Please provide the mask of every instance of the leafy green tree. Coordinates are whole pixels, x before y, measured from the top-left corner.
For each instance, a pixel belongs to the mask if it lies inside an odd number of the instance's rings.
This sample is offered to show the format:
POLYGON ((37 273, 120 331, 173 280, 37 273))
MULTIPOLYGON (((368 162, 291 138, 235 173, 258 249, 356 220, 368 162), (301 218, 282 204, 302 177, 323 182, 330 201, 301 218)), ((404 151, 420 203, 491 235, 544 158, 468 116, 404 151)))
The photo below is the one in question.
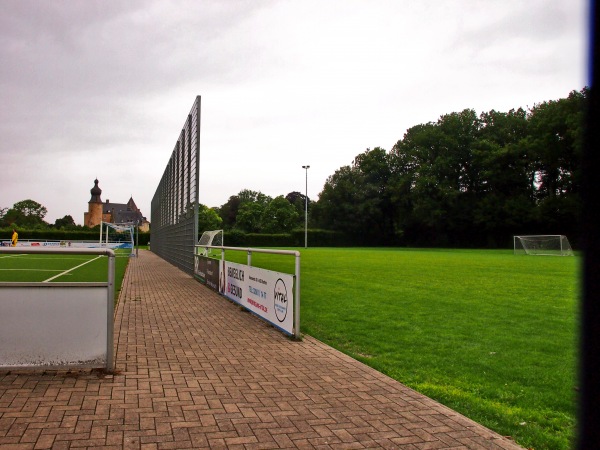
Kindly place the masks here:
POLYGON ((237 196, 240 200, 241 204, 252 202, 260 204, 265 206, 271 201, 270 197, 264 194, 259 191, 254 191, 247 189, 240 191, 237 196))
POLYGON ((246 202, 241 205, 238 211, 235 228, 236 229, 249 233, 256 233, 261 232, 262 226, 262 217, 265 207, 263 204, 256 202, 246 202))
POLYGON ((572 91, 568 98, 555 101, 544 102, 533 107, 530 112, 529 125, 530 129, 529 150, 536 160, 537 181, 539 182, 538 197, 557 196, 578 191, 581 176, 580 168, 583 140, 583 129, 587 95, 587 89, 580 92, 572 91))
POLYGON ((306 213, 308 213, 309 219, 312 207, 310 198, 307 198, 306 195, 301 193, 297 191, 294 191, 289 193, 285 197, 295 208, 295 209, 298 214, 298 219, 297 226, 304 226, 306 213))
POLYGON ((238 212, 241 202, 239 196, 235 195, 229 197, 228 201, 219 208, 219 216, 221 217, 223 226, 225 229, 230 230, 234 228, 236 224, 237 216, 238 212))
POLYGON ((392 174, 389 187, 394 208, 396 229, 407 236, 410 241, 433 245, 462 245, 487 241, 485 235, 506 229, 523 218, 532 197, 528 185, 528 162, 521 144, 527 133, 527 120, 525 110, 512 110, 508 113, 499 113, 493 110, 477 117, 473 110, 467 109, 461 112, 443 115, 437 122, 412 127, 390 152, 392 174))
POLYGON ((545 102, 534 106, 530 111, 529 125, 530 132, 524 144, 532 162, 532 183, 534 187, 537 206, 535 213, 539 230, 548 233, 565 233, 576 234, 579 228, 578 221, 581 210, 580 196, 581 192, 581 162, 582 158, 584 118, 589 98, 589 90, 585 88, 580 92, 572 91, 567 98, 545 102))
POLYGON ((54 226, 57 228, 70 229, 74 228, 77 226, 72 216, 71 215, 67 215, 62 218, 58 219, 56 219, 54 226))
POLYGON ((3 218, 5 225, 10 226, 17 224, 22 227, 29 228, 42 228, 47 227, 48 224, 43 220, 47 213, 47 209, 39 203, 29 199, 15 203, 6 213, 3 218))
POLYGON ((13 206, 13 209, 20 212, 22 214, 27 217, 34 217, 43 220, 43 219, 47 213, 47 209, 39 203, 29 199, 15 203, 13 206))
POLYGON ((413 193, 416 186, 417 178, 420 178, 420 170, 422 163, 423 154, 422 148, 431 146, 430 135, 435 130, 433 122, 414 126, 407 130, 403 138, 395 144, 389 154, 390 168, 391 174, 387 184, 390 196, 390 200, 394 206, 393 217, 395 231, 396 235, 402 235, 412 228, 415 221, 414 216, 414 204, 413 193))
POLYGON ((352 166, 343 166, 327 179, 318 201, 313 207, 314 218, 318 226, 335 231, 341 231, 355 236, 358 241, 365 243, 389 243, 393 236, 392 207, 387 184, 391 173, 387 152, 383 149, 378 147, 372 150, 368 149, 354 159, 352 166))
MULTIPOLYGON (((259 205, 261 210, 271 201, 270 197, 258 191, 253 191, 245 188, 236 195, 230 197, 227 202, 219 208, 219 214, 223 221, 223 227, 228 230, 236 228, 243 229, 251 225, 247 222, 241 225, 237 224, 239 210, 244 204, 255 203, 259 205)), ((247 216, 244 220, 250 219, 247 216)), ((249 214, 247 210, 245 214, 249 214)))
POLYGON ((199 234, 205 231, 221 229, 222 224, 223 220, 214 208, 210 208, 203 204, 199 204, 198 213, 198 228, 199 234))
POLYGON ((528 132, 528 119, 526 111, 522 108, 512 109, 507 113, 500 112, 493 110, 481 113, 480 118, 480 124, 479 139, 493 142, 500 147, 504 147, 511 144, 516 144, 526 137, 528 132))
POLYGON ((299 215, 294 206, 287 199, 282 196, 278 196, 272 200, 263 211, 261 219, 261 231, 265 233, 279 233, 288 232, 295 228, 298 222, 298 217, 299 215))
POLYGON ((363 229, 362 234, 369 242, 384 244, 392 241, 394 232, 393 221, 393 211, 389 188, 389 183, 391 172, 390 157, 384 148, 376 147, 357 155, 353 162, 353 167, 359 176, 359 182, 356 199, 357 216, 363 229))
POLYGON ((353 218, 354 211, 352 207, 358 183, 357 174, 351 167, 346 165, 336 170, 334 174, 328 177, 320 194, 318 202, 313 207, 313 215, 318 227, 335 231, 343 231, 350 232, 352 228, 353 218))
POLYGON ((464 224, 468 225, 470 212, 468 200, 474 195, 477 178, 477 169, 473 162, 470 146, 476 137, 478 122, 473 110, 465 110, 460 113, 454 113, 443 116, 435 123, 415 126, 407 131, 403 140, 398 142, 391 151, 391 166, 395 171, 391 177, 391 198, 400 204, 395 210, 395 227, 400 234, 405 234, 411 239, 417 238, 424 243, 448 244, 450 240, 464 224))
POLYGON ((530 177, 531 164, 523 143, 528 134, 528 122, 526 112, 520 108, 506 113, 494 111, 480 114, 481 126, 478 140, 474 143, 473 150, 474 158, 481 169, 477 203, 474 204, 474 225, 486 231, 490 240, 494 235, 500 238, 529 228, 535 207, 533 186, 530 177))

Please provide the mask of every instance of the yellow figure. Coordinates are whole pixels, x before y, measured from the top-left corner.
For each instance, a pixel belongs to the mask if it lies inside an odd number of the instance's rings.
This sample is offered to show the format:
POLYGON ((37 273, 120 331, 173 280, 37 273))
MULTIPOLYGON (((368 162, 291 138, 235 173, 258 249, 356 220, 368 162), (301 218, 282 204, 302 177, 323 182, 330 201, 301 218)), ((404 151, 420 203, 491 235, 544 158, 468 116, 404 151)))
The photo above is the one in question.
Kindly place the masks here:
POLYGON ((17 229, 13 229, 13 233, 11 241, 13 247, 16 247, 18 240, 18 234, 16 230, 17 229))

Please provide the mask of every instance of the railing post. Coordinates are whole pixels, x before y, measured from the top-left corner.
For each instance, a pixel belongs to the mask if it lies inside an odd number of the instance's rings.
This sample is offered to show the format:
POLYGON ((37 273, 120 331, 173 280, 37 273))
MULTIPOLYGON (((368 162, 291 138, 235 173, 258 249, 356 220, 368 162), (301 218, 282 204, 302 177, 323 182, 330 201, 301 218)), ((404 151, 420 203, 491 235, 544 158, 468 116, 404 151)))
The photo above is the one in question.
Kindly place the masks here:
POLYGON ((295 257, 295 273, 296 277, 295 294, 294 320, 294 337, 299 340, 301 336, 300 333, 300 254, 298 251, 295 257))
POLYGON ((115 282, 115 255, 113 252, 107 253, 108 259, 108 278, 107 319, 107 353, 106 372, 114 372, 114 304, 115 282))

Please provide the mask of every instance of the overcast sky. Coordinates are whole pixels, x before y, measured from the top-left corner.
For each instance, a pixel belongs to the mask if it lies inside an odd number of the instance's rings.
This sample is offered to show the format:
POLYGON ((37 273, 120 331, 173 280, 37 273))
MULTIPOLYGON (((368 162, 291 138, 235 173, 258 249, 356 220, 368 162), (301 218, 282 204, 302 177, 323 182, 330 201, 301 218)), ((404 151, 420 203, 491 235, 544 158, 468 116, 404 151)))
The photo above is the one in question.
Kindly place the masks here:
POLYGON ((587 84, 587 0, 234 0, 144 1, 72 0, 64 1, 0 0, 0 209, 27 198, 46 206, 48 223, 69 214, 81 225, 95 177, 99 179, 103 200, 125 204, 131 196, 150 220, 150 203, 196 95, 202 96, 200 184, 200 203, 217 207, 244 188, 259 191, 273 197, 295 191, 305 192, 305 170, 300 166, 308 164, 308 197, 316 201, 327 178, 367 148, 379 146, 389 150, 414 125, 437 120, 441 115, 465 109, 506 111, 564 97, 587 84))

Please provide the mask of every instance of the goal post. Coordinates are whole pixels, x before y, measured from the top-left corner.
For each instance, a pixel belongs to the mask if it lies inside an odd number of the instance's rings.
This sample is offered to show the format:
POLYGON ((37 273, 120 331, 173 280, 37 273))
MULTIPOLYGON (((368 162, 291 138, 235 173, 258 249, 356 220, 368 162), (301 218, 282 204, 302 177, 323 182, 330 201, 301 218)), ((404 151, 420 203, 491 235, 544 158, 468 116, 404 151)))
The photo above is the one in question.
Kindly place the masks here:
POLYGON ((118 249, 130 249, 130 255, 134 254, 135 241, 134 238, 134 224, 121 224, 105 222, 101 222, 100 227, 100 246, 105 248, 118 249))
POLYGON ((199 239, 197 247, 200 249, 201 255, 208 256, 211 252, 212 249, 208 248, 208 246, 224 246, 224 232, 221 228, 220 230, 212 230, 204 231, 199 239))
POLYGON ((568 239, 565 235, 532 235, 518 236, 514 235, 514 255, 557 256, 573 256, 573 252, 568 239))

